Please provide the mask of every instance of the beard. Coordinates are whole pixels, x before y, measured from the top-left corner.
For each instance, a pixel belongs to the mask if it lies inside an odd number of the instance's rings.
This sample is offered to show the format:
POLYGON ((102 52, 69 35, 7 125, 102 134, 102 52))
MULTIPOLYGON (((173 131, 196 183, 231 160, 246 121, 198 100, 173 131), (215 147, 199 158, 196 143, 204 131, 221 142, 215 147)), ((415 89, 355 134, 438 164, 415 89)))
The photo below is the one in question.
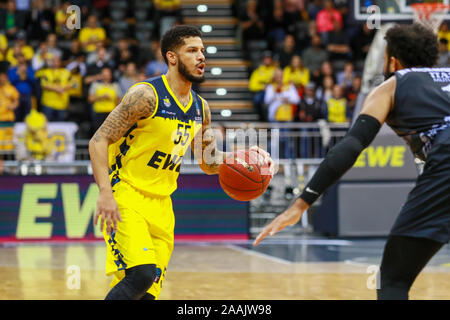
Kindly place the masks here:
POLYGON ((185 64, 180 60, 178 62, 178 72, 189 81, 193 83, 201 83, 205 81, 204 75, 200 76, 195 76, 189 72, 185 64))

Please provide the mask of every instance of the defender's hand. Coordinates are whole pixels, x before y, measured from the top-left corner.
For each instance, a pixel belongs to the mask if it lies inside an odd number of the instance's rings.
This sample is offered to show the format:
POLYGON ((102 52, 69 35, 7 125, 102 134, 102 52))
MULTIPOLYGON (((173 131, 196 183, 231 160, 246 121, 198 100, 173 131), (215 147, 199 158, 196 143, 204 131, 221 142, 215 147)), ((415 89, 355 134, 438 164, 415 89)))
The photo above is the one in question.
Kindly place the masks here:
POLYGON ((106 220, 106 230, 109 235, 113 231, 117 232, 117 222, 122 221, 120 215, 117 204, 111 192, 100 192, 97 202, 97 211, 94 220, 94 225, 97 226, 98 220, 101 215, 101 223, 100 228, 103 232, 103 228, 106 220))
POLYGON ((272 236, 286 227, 292 225, 296 224, 300 219, 303 214, 309 207, 309 205, 301 199, 299 198, 286 210, 269 223, 258 236, 253 243, 254 246, 256 246, 268 235, 272 236))
POLYGON ((268 164, 269 168, 269 172, 262 172, 263 175, 269 175, 273 176, 275 172, 275 164, 270 155, 268 152, 258 146, 253 146, 248 150, 258 153, 260 161, 260 165, 268 164))

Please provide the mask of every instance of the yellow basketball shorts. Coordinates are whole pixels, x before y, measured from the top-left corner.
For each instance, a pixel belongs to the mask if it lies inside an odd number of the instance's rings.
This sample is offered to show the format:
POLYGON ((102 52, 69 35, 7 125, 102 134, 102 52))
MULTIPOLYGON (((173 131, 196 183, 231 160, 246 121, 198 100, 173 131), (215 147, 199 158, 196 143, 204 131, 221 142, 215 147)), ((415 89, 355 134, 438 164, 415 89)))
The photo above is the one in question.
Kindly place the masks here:
POLYGON ((110 234, 106 234, 106 228, 102 229, 107 248, 106 271, 107 276, 115 275, 110 286, 114 287, 125 275, 125 270, 138 265, 149 264, 156 264, 157 272, 154 283, 147 292, 157 299, 159 295, 173 248, 174 234, 174 215, 170 196, 162 197, 149 197, 144 195, 125 182, 121 181, 114 186, 114 196, 118 205, 122 221, 117 223, 117 231, 110 234))

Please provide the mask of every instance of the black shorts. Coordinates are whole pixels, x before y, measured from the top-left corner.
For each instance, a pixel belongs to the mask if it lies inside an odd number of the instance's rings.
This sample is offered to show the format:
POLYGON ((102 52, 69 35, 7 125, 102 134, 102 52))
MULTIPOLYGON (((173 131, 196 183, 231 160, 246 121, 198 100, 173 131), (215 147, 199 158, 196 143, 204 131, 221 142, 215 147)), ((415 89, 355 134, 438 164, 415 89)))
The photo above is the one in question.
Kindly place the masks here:
POLYGON ((392 228, 391 234, 431 239, 443 243, 448 243, 450 239, 450 128, 437 135, 430 151, 422 173, 417 179, 416 184, 409 194, 406 202, 402 208, 399 215, 392 228))

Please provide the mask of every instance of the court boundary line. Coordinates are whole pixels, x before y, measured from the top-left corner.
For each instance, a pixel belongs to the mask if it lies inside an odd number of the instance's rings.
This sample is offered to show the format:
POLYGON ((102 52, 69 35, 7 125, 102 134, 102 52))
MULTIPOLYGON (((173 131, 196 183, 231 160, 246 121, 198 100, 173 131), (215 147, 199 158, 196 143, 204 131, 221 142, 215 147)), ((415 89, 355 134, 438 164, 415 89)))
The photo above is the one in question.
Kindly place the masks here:
POLYGON ((226 248, 246 254, 250 256, 254 256, 262 258, 275 262, 290 266, 294 264, 295 263, 288 260, 287 260, 279 258, 263 253, 255 251, 250 249, 246 249, 232 244, 227 244, 229 245, 225 245, 226 248))
MULTIPOLYGON (((312 245, 345 246, 351 246, 352 242, 347 240, 343 240, 335 239, 332 240, 328 239, 273 239, 269 242, 266 242, 266 244, 291 244, 312 245)), ((299 263, 296 261, 292 261, 272 256, 272 255, 240 247, 236 244, 231 243, 224 246, 233 250, 242 252, 248 255, 251 255, 259 257, 275 262, 290 266, 299 263)), ((247 245, 253 243, 253 241, 248 241, 247 245)))

